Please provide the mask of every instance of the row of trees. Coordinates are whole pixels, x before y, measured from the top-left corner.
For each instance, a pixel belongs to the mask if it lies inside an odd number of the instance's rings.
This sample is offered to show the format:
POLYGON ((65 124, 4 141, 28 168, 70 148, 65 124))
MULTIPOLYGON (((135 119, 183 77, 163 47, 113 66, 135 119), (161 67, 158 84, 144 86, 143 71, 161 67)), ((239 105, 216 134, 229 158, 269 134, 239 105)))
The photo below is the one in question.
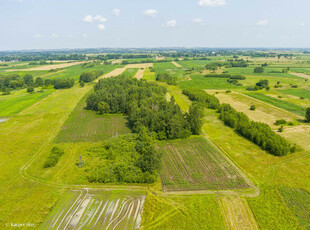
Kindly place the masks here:
POLYGON ((248 65, 246 61, 245 63, 245 61, 241 59, 241 60, 230 61, 220 62, 214 62, 210 63, 205 66, 207 70, 212 70, 214 71, 222 67, 228 68, 235 67, 247 67, 248 65))
POLYGON ((34 87, 42 86, 44 83, 42 79, 42 78, 39 77, 34 80, 33 76, 29 74, 27 74, 22 77, 18 74, 9 74, 11 75, 6 75, 4 76, 0 75, 0 85, 1 91, 5 92, 8 91, 18 89, 26 88, 30 86, 36 86, 34 87))
POLYGON ((188 96, 191 100, 196 101, 202 102, 209 108, 216 109, 220 114, 219 118, 224 121, 226 125, 235 129, 239 134, 248 139, 270 153, 277 156, 282 156, 294 151, 294 147, 291 147, 289 143, 282 137, 274 132, 269 126, 263 123, 255 122, 250 120, 244 113, 238 112, 228 104, 223 104, 221 105, 216 97, 206 93, 205 91, 197 89, 190 89, 186 90, 183 90, 183 93, 188 96))
POLYGON ((153 133, 154 137, 161 140, 170 139, 185 138, 192 134, 198 134, 202 126, 203 107, 199 102, 192 105, 188 113, 182 113, 181 109, 175 102, 173 96, 169 102, 167 101, 165 95, 167 89, 154 83, 149 83, 145 81, 140 81, 131 77, 120 77, 102 79, 95 85, 93 93, 88 96, 86 109, 100 111, 104 113, 120 113, 128 115, 129 124, 134 132, 139 133, 142 127, 147 127, 150 133, 153 133))
POLYGON ((91 82, 96 79, 103 74, 103 71, 99 70, 94 70, 90 71, 84 72, 80 75, 79 81, 82 82, 91 82))
POLYGON ((74 85, 75 81, 72 77, 72 79, 44 79, 40 77, 38 77, 34 79, 32 75, 28 74, 27 74, 22 77, 18 74, 9 74, 11 75, 0 76, 0 87, 2 92, 8 92, 12 90, 27 88, 31 88, 36 87, 53 85, 55 89, 67 88, 71 88, 74 85))
POLYGON ((241 75, 232 75, 225 73, 222 74, 208 74, 204 75, 204 77, 213 78, 227 78, 237 80, 244 80, 247 78, 241 75))

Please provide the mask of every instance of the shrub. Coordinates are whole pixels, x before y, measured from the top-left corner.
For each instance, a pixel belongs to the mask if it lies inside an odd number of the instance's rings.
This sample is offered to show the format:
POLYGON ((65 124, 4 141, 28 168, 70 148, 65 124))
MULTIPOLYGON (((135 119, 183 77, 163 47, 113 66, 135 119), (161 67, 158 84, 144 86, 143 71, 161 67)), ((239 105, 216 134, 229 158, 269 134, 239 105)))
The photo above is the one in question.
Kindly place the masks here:
POLYGON ((278 130, 278 132, 283 132, 284 128, 282 125, 278 130))
POLYGON ((60 148, 56 146, 54 146, 51 151, 51 152, 45 162, 43 166, 43 168, 53 167, 58 163, 59 159, 64 153, 63 149, 60 148))
POLYGON ((254 69, 254 73, 263 73, 264 72, 264 68, 262 67, 257 67, 254 69))
POLYGON ((33 86, 29 86, 27 89, 27 92, 30 93, 34 92, 34 87, 33 86))
POLYGON ((282 125, 287 123, 286 120, 282 119, 278 120, 276 120, 275 125, 282 125))
POLYGON ((244 80, 247 78, 241 75, 234 75, 229 78, 231 79, 244 80))
POLYGON ((250 110, 255 111, 256 109, 256 107, 253 103, 250 107, 250 110))
POLYGON ((294 124, 294 123, 290 121, 291 122, 286 123, 290 126, 293 126, 294 124))
POLYGON ((292 88, 298 88, 298 85, 291 85, 292 88))

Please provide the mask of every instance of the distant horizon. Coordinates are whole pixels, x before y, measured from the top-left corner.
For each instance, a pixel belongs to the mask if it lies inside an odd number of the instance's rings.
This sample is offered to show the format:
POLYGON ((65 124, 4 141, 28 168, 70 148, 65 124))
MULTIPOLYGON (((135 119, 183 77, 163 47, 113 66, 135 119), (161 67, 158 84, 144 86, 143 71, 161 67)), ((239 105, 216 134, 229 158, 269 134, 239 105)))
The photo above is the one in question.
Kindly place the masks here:
POLYGON ((215 49, 215 50, 219 49, 246 50, 246 49, 253 50, 264 50, 262 49, 271 50, 306 50, 310 49, 310 47, 181 47, 183 46, 176 47, 172 47, 166 46, 168 47, 95 47, 75 48, 57 48, 37 49, 26 49, 6 50, 0 50, 0 52, 32 52, 53 51, 64 51, 85 50, 91 50, 110 49, 121 50, 130 49, 137 50, 142 49, 147 50, 168 49, 172 50, 185 49, 191 50, 192 49, 215 49))

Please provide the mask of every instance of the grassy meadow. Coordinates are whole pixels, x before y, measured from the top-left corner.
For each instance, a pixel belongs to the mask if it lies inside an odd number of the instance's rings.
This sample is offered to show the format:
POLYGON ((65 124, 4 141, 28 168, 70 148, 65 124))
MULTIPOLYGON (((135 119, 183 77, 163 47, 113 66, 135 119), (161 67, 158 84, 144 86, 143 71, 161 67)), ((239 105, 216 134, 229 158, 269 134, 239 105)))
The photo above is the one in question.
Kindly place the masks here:
MULTIPOLYGON (((144 72, 143 80, 155 82, 167 88, 167 100, 172 97, 184 112, 188 111, 192 102, 182 93, 182 89, 195 88, 202 89, 215 96, 222 102, 231 104, 235 109, 248 115, 250 119, 268 124, 276 131, 275 121, 281 119, 292 121, 293 125, 285 127, 282 133, 276 132, 297 147, 297 152, 280 157, 271 155, 237 133, 218 119, 219 115, 215 110, 205 109, 201 134, 184 140, 157 141, 156 145, 162 152, 162 168, 154 184, 113 184, 89 183, 84 167, 92 160, 86 150, 100 145, 106 140, 131 132, 127 125, 126 117, 120 114, 112 115, 102 115, 84 109, 87 95, 92 91, 94 84, 90 83, 81 88, 77 83, 73 88, 58 90, 44 88, 44 92, 26 93, 26 89, 12 91, 10 95, 0 96, 0 117, 10 117, 7 121, 0 123, 0 166, 0 228, 5 229, 8 223, 33 223, 32 229, 78 228, 165 229, 310 229, 310 208, 310 125, 302 120, 307 107, 310 107, 309 82, 303 78, 291 75, 290 72, 310 73, 309 54, 295 54, 298 59, 270 58, 239 56, 249 61, 248 68, 222 68, 219 72, 227 71, 229 74, 246 76, 246 80, 240 80, 241 86, 228 83, 226 78, 204 78, 206 64, 234 58, 230 56, 211 56, 206 60, 190 59, 175 61, 183 67, 178 67, 170 62, 154 63, 154 73, 147 67, 144 72), (54 167, 44 168, 43 165, 55 145, 65 151, 54 167), (177 85, 171 85, 155 80, 156 73, 168 73, 177 78, 177 85), (245 89, 249 86, 253 86, 260 80, 269 80, 270 90, 263 89, 253 92, 245 89), (269 63, 263 74, 254 74, 253 69, 265 62, 269 63), (78 166, 80 155, 83 160, 83 167, 78 166), (282 73, 282 69, 290 67, 289 73, 282 73), (249 109, 252 104, 256 105, 255 112, 249 109)), ((56 72, 40 71, 17 71, 26 68, 27 62, 22 62, 0 67, 0 74, 15 73, 21 74, 30 73, 35 77, 40 76, 46 79, 73 77, 77 82, 82 71, 101 69, 105 74, 124 65, 99 65, 83 69, 81 65, 70 66, 56 72)), ((127 68, 122 75, 133 77, 139 69, 127 68)), ((108 160, 104 160, 101 167, 105 166, 108 160)), ((142 61, 137 58, 130 61, 142 61)))

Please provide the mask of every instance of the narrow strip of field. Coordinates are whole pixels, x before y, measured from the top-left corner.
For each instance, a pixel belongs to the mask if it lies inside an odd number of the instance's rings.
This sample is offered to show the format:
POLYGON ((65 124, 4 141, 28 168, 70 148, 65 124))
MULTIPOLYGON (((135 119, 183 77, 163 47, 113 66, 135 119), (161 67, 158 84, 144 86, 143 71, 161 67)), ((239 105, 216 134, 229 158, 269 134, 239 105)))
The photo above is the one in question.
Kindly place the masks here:
POLYGON ((139 69, 137 73, 135 74, 135 78, 137 78, 139 80, 143 78, 145 69, 139 69))
POLYGON ((226 197, 223 197, 219 198, 219 204, 220 202, 221 209, 226 225, 226 229, 231 229, 258 230, 259 228, 252 212, 245 198, 232 196, 230 197, 224 196, 226 197))
POLYGON ((182 191, 205 190, 215 190, 238 189, 248 188, 250 187, 239 173, 235 169, 222 155, 209 141, 201 137, 197 137, 195 138, 191 138, 187 140, 175 141, 170 141, 165 144, 162 144, 160 147, 164 153, 162 158, 163 166, 160 174, 162 185, 164 191, 182 191))
MULTIPOLYGON (((84 61, 80 62, 78 62, 64 63, 60 64, 46 65, 30 68, 24 69, 18 69, 18 71, 30 71, 47 70, 62 68, 66 68, 67 67, 76 65, 84 63, 84 61)), ((16 71, 14 70, 6 70, 9 71, 16 71)))
POLYGON ((310 76, 302 73, 288 73, 295 76, 304 78, 309 79, 310 79, 310 76))
POLYGON ((219 99, 221 103, 225 103, 229 104, 238 111, 244 113, 252 120, 265 123, 269 125, 274 125, 275 121, 280 119, 284 119, 288 121, 291 121, 297 118, 297 117, 290 113, 280 110, 275 107, 268 104, 251 98, 242 94, 237 93, 233 92, 229 93, 225 93, 224 91, 220 91, 218 94, 214 94, 216 90, 207 90, 208 93, 213 94, 219 99), (254 111, 249 109, 251 105, 256 105, 256 110, 254 111))
POLYGON ((304 125, 300 125, 302 126, 289 127, 285 127, 284 132, 280 133, 281 135, 282 136, 289 140, 293 143, 295 143, 299 146, 300 146, 306 150, 310 151, 310 141, 309 143, 310 137, 310 126, 304 125))
POLYGON ((146 68, 153 67, 153 63, 144 63, 140 64, 129 64, 124 67, 127 68, 140 68, 138 69, 142 68, 146 68))
POLYGON ((278 90, 281 92, 285 94, 290 95, 301 98, 302 97, 306 99, 309 99, 310 101, 310 90, 304 89, 287 89, 283 90, 278 90))
POLYGON ((100 115, 93 111, 89 111, 84 109, 86 105, 87 93, 83 98, 77 105, 68 118, 58 134, 54 140, 55 143, 68 142, 93 142, 106 140, 106 139, 131 132, 128 126, 126 125, 127 123, 126 117, 122 115, 100 115))
POLYGON ((51 89, 40 92, 36 92, 32 94, 26 93, 21 94, 17 95, 7 96, 9 97, 3 100, 0 100, 0 117, 2 116, 3 117, 15 115, 32 105, 46 97, 56 90, 51 89))
POLYGON ((263 94, 257 93, 249 93, 245 94, 256 99, 266 102, 279 108, 283 109, 301 116, 304 116, 305 114, 306 109, 305 108, 298 105, 271 97, 267 96, 263 94))
POLYGON ((173 64, 177 67, 182 67, 180 64, 174 61, 172 61, 172 65, 173 64))
POLYGON ((41 226, 41 229, 139 229, 141 223, 141 219, 145 196, 144 194, 137 192, 127 192, 129 193, 113 191, 113 192, 84 189, 86 190, 74 191, 68 191, 57 204, 41 226))

